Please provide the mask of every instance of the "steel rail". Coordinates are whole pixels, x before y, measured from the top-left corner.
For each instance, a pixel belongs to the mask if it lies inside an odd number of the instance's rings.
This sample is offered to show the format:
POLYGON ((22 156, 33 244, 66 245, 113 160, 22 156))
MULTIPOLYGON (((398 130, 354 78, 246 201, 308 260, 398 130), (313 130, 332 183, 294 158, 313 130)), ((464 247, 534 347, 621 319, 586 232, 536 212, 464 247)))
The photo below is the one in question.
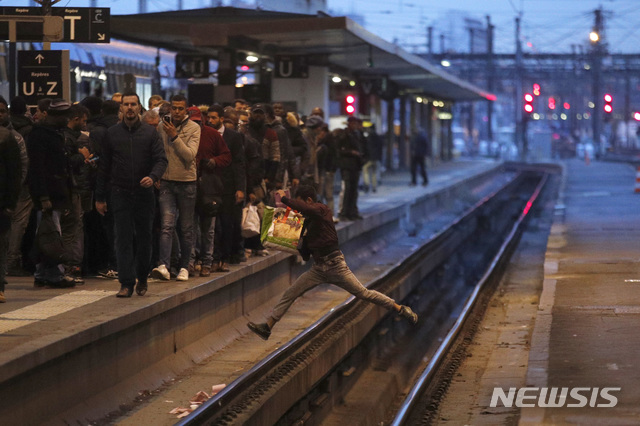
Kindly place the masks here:
POLYGON ((447 354, 462 329, 478 299, 479 295, 503 259, 503 257, 516 242, 522 231, 522 226, 538 197, 548 178, 548 174, 544 173, 534 192, 527 202, 518 219, 514 224, 510 232, 484 274, 475 286, 457 320, 439 347, 429 363, 408 394, 390 426, 400 426, 406 424, 407 420, 420 397, 435 375, 438 368, 447 354))
MULTIPOLYGON (((221 415, 236 398, 255 383, 257 379, 264 375, 319 335, 331 323, 353 307, 358 300, 352 296, 332 309, 290 341, 270 354, 227 386, 220 392, 200 406, 189 415, 176 424, 176 426, 188 426, 206 424, 212 419, 221 415)), ((365 285, 369 288, 375 288, 387 281, 389 277, 400 272, 410 264, 420 261, 424 258, 425 251, 430 252, 435 247, 439 247, 448 240, 458 226, 473 218, 474 214, 498 195, 510 187, 514 186, 524 178, 525 173, 521 172, 516 177, 499 188, 481 199, 452 221, 449 226, 436 232, 422 247, 395 264, 373 280, 365 285)))

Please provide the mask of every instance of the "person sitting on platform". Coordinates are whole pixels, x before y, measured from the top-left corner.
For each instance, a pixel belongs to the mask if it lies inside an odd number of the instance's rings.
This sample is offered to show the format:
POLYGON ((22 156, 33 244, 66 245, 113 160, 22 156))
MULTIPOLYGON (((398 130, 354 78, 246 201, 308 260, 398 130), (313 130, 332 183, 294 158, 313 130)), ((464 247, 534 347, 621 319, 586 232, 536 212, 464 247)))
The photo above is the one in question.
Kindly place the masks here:
POLYGON ((301 275, 285 292, 265 323, 258 324, 251 322, 247 323, 248 328, 264 340, 269 338, 273 327, 282 317, 297 298, 309 290, 320 284, 331 283, 351 293, 356 297, 373 303, 394 311, 413 324, 417 324, 418 316, 408 306, 400 305, 387 296, 374 290, 370 290, 362 285, 346 264, 344 256, 339 247, 337 234, 333 220, 332 213, 326 205, 316 202, 316 190, 310 185, 301 185, 296 194, 296 199, 288 199, 283 190, 276 191, 281 197, 281 201, 292 209, 301 213, 305 218, 298 247, 302 256, 306 261, 313 255, 314 261, 311 269, 301 275))

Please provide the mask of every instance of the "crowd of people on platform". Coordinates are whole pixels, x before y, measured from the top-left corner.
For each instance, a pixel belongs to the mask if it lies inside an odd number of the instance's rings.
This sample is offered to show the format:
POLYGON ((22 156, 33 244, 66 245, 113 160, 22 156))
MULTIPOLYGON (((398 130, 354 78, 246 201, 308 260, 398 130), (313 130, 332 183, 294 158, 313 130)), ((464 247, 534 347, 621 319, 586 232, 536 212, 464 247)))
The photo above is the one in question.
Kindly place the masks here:
POLYGON ((190 105, 184 95, 174 95, 168 101, 154 94, 145 109, 136 93, 116 94, 110 101, 91 96, 74 105, 63 99, 42 99, 32 116, 22 98, 13 98, 10 105, 0 96, 0 302, 4 302, 5 276, 35 275, 34 286, 72 287, 83 283, 83 276, 96 274, 121 281, 120 297, 130 297, 134 291, 144 296, 148 278, 185 281, 194 276, 229 271, 228 265, 244 262, 248 256, 268 256, 258 236, 244 239, 241 234, 242 212, 244 205, 274 205, 277 190, 287 189, 292 197, 300 185, 312 185, 334 216, 334 222, 359 220, 358 194, 361 171, 364 175, 365 191, 376 191, 383 144, 374 127, 366 138, 362 120, 349 116, 346 127, 330 131, 322 108, 314 108, 306 118, 287 110, 282 102, 250 104, 239 98, 231 105, 190 105), (343 181, 337 216, 334 198, 335 178, 338 170, 343 181), (49 253, 56 243, 61 244, 58 257, 49 253), (46 233, 49 228, 57 231, 60 241, 46 233))

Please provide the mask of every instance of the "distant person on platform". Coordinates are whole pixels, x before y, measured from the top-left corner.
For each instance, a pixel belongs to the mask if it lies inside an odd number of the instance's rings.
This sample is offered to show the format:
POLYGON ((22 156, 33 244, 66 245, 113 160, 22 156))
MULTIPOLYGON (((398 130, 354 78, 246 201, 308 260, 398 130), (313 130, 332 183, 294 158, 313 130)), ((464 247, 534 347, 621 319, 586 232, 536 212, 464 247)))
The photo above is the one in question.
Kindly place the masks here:
POLYGON ((368 193, 370 189, 373 193, 377 193, 378 181, 378 172, 381 164, 384 144, 383 140, 377 133, 375 124, 372 124, 368 130, 367 140, 369 153, 369 160, 364 164, 362 172, 363 174, 364 192, 368 193))
POLYGON ((411 147, 411 162, 410 166, 411 172, 411 181, 410 186, 415 186, 417 183, 417 169, 420 168, 420 175, 422 179, 422 186, 428 185, 428 178, 426 168, 426 163, 425 158, 428 152, 429 143, 427 133, 424 129, 419 129, 412 139, 410 149, 411 147))
POLYGON ((267 319, 265 323, 256 324, 252 322, 247 323, 249 329, 265 340, 269 338, 273 327, 282 317, 297 298, 306 292, 320 284, 327 283, 333 284, 347 291, 356 297, 384 307, 395 312, 413 324, 417 324, 418 316, 409 307, 397 304, 394 300, 383 294, 373 290, 368 289, 361 284, 346 264, 344 256, 340 249, 331 211, 326 205, 316 202, 316 190, 310 185, 301 185, 296 194, 296 199, 289 199, 283 190, 277 190, 283 203, 302 214, 305 218, 298 249, 303 258, 307 260, 312 256, 314 260, 311 269, 304 273, 288 288, 267 319))
POLYGON ((5 275, 6 270, 9 239, 9 234, 11 226, 11 218, 20 194, 22 177, 20 155, 20 149, 16 140, 12 133, 4 127, 0 127, 0 303, 6 303, 6 298, 4 294, 6 282, 5 275))
POLYGON ((108 129, 103 143, 95 196, 96 200, 95 205, 97 211, 103 215, 109 210, 113 212, 115 227, 115 235, 118 275, 121 287, 116 297, 131 297, 135 285, 137 294, 141 296, 147 292, 147 279, 150 267, 152 248, 152 229, 155 210, 155 197, 153 186, 163 175, 167 166, 167 159, 162 142, 155 128, 141 122, 140 117, 141 104, 137 94, 127 92, 122 99, 123 121, 108 129), (107 190, 110 186, 110 200, 107 204, 107 190))

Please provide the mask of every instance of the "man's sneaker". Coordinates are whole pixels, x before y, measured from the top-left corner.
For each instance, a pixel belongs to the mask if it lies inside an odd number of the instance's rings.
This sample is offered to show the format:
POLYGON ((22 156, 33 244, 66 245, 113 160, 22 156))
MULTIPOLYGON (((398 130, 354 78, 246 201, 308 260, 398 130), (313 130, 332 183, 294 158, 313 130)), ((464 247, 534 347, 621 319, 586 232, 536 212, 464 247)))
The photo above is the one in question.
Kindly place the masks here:
POLYGON ((6 303, 6 298, 3 291, 0 291, 0 303, 6 303))
POLYGON ((402 317, 406 319, 411 323, 415 325, 417 323, 418 319, 418 318, 417 314, 413 312, 411 308, 408 306, 404 305, 400 307, 399 315, 402 317))
MULTIPOLYGON (((165 265, 163 264, 164 265, 160 265, 152 270, 151 275, 152 278, 163 280, 170 280, 170 274, 165 265)), ((187 271, 187 275, 188 277, 188 273, 187 271)))
POLYGON ((118 277, 118 272, 112 269, 106 269, 104 270, 98 271, 98 274, 103 277, 105 278, 112 279, 117 279, 118 277))
POLYGON ((269 336, 270 338, 271 331, 268 325, 265 323, 256 324, 250 321, 247 325, 249 329, 259 336, 261 338, 264 340, 268 340, 269 336))
POLYGON ((189 277, 189 271, 185 268, 181 268, 176 278, 177 281, 188 281, 189 277))

